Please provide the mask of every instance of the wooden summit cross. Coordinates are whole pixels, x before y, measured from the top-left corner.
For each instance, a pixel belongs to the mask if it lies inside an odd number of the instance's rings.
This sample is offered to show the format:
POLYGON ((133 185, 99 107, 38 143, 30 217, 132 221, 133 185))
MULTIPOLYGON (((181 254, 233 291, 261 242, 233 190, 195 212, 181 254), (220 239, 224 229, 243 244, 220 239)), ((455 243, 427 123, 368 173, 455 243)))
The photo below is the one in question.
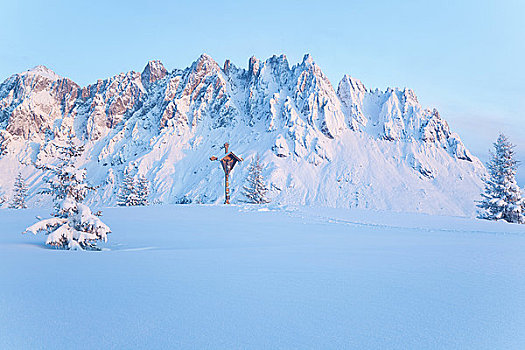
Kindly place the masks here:
MULTIPOLYGON (((237 162, 243 161, 243 159, 237 156, 232 152, 228 152, 229 144, 225 142, 224 147, 226 156, 219 160, 225 173, 225 204, 230 204, 229 178, 229 174, 237 162)), ((219 159, 214 156, 210 157, 211 162, 219 159)))

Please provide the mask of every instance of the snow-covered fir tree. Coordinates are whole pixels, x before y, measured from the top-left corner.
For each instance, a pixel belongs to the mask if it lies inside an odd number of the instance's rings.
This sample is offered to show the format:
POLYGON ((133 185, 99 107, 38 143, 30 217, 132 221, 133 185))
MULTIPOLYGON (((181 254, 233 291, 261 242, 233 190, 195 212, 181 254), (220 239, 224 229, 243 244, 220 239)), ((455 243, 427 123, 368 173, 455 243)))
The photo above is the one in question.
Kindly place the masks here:
POLYGON ((100 214, 94 215, 88 206, 82 203, 88 191, 95 189, 86 183, 86 169, 76 169, 75 164, 76 158, 81 155, 84 147, 75 145, 71 133, 63 146, 57 145, 59 163, 55 166, 36 166, 40 169, 50 172, 50 176, 45 180, 49 187, 41 192, 54 195, 54 212, 51 217, 40 221, 26 229, 25 233, 32 233, 45 232, 48 236, 45 243, 58 248, 76 250, 100 250, 95 246, 98 240, 107 241, 107 236, 110 232, 110 228, 99 219, 100 214))
POLYGON ((515 178, 518 162, 514 158, 515 154, 513 146, 504 134, 500 134, 497 140, 494 144, 494 152, 491 152, 491 158, 487 164, 489 175, 485 180, 485 188, 482 194, 482 199, 477 206, 482 209, 479 216, 481 218, 491 220, 504 220, 511 223, 525 223, 524 208, 525 203, 521 193, 521 190, 517 184, 515 178))
POLYGON ((0 206, 7 202, 8 199, 7 198, 5 195, 0 195, 0 206))
POLYGON ((127 169, 124 173, 123 181, 120 187, 117 199, 117 204, 120 206, 135 206, 139 205, 139 199, 137 193, 136 183, 133 177, 127 169))
POLYGON ((259 155, 257 155, 255 159, 251 162, 248 175, 246 181, 247 185, 243 186, 242 194, 246 197, 246 202, 250 203, 259 204, 270 203, 266 195, 268 190, 264 182, 264 179, 262 173, 263 169, 263 165, 261 163, 259 155))
POLYGON ((149 205, 149 181, 144 177, 146 176, 141 175, 138 179, 136 187, 136 191, 138 199, 138 205, 146 206, 149 205))
POLYGON ((121 206, 145 206, 149 205, 149 182, 144 176, 140 176, 136 181, 129 171, 126 171, 121 185, 119 191, 117 199, 117 204, 121 206))
POLYGON ((26 198, 28 193, 28 189, 22 176, 20 172, 19 172, 16 178, 14 185, 13 193, 13 197, 10 204, 9 203, 9 208, 14 209, 22 209, 27 208, 26 202, 26 198))

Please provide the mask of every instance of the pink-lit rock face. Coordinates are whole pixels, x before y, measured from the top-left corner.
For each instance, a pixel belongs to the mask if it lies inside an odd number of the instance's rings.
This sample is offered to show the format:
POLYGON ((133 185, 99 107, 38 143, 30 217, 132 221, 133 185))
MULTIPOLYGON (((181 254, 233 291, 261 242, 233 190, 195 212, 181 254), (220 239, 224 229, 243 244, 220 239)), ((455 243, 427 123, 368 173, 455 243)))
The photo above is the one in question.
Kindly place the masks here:
POLYGON ((28 139, 53 132, 55 120, 63 118, 63 116, 72 112, 75 101, 80 91, 80 87, 69 79, 61 77, 44 66, 38 66, 33 69, 23 73, 12 76, 3 83, 0 104, 0 108, 6 118, 6 130, 10 133, 28 139))
POLYGON ((357 131, 365 130, 377 137, 389 141, 416 139, 445 145, 451 133, 446 122, 440 118, 438 112, 422 109, 413 90, 406 89, 369 90, 358 80, 345 74, 339 85, 336 93, 329 81, 310 56, 306 55, 301 63, 290 68, 285 55, 274 56, 263 62, 254 57, 250 58, 247 71, 237 68, 227 59, 223 69, 209 56, 204 54, 188 68, 169 73, 160 61, 149 61, 142 73, 133 72, 123 73, 82 88, 67 78, 63 78, 44 66, 39 66, 29 71, 11 77, 3 83, 0 105, 6 130, 15 135, 29 139, 47 133, 59 133, 63 130, 55 124, 74 116, 76 133, 95 140, 104 136, 135 112, 144 113, 143 105, 156 106, 160 129, 169 125, 186 128, 194 127, 207 116, 218 127, 244 121, 251 126, 262 123, 269 130, 287 125, 302 128, 302 123, 319 131, 328 138, 333 138, 347 128, 357 131), (163 79, 159 85, 151 85, 163 79))
POLYGON ((119 126, 124 119, 134 112, 145 92, 139 73, 131 71, 127 73, 123 73, 105 80, 99 80, 96 84, 86 87, 87 93, 82 95, 85 97, 77 103, 77 113, 82 117, 76 118, 82 122, 78 124, 81 130, 76 130, 90 140, 96 140, 107 135, 110 131, 119 126))
POLYGON ((168 73, 166 69, 163 65, 158 59, 153 61, 149 61, 143 71, 141 75, 142 82, 144 86, 154 83, 159 80, 165 77, 168 73))

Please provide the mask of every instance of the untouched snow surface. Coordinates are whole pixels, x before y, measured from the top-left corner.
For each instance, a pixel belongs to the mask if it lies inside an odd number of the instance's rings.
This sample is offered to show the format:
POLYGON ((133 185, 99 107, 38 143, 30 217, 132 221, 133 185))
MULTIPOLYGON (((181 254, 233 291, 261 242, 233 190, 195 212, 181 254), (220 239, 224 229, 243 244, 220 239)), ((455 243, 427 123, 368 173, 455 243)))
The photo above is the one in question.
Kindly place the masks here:
POLYGON ((49 249, 44 245, 45 237, 19 234, 35 220, 35 215, 46 216, 47 210, 0 210, 0 349, 98 348, 103 349, 146 348, 217 349, 525 349, 525 225, 513 225, 460 218, 359 210, 292 207, 220 206, 173 205, 136 208, 111 208, 105 210, 103 218, 113 230, 103 252, 74 252, 49 249))

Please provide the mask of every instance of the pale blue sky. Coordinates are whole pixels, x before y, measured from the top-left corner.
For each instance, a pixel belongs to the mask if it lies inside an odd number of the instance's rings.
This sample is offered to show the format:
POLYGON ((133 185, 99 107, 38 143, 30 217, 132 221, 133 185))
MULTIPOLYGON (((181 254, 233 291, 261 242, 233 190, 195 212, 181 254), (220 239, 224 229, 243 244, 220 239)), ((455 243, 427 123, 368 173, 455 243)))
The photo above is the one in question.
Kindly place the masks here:
MULTIPOLYGON (((298 62, 306 52, 310 53, 336 87, 345 72, 359 79, 368 87, 384 89, 389 86, 409 87, 415 90, 423 106, 436 107, 473 152, 483 160, 500 130, 506 132, 518 147, 518 157, 525 162, 525 1, 257 1, 244 2, 192 1, 0 1, 0 80, 39 64, 43 64, 82 85, 129 70, 141 70, 149 59, 160 59, 169 70, 186 67, 205 51, 221 64, 228 57, 238 66, 246 66, 249 57, 253 55, 264 60, 274 54, 286 53, 291 64, 298 62)), ((525 165, 520 168, 520 183, 525 186, 525 165)))

